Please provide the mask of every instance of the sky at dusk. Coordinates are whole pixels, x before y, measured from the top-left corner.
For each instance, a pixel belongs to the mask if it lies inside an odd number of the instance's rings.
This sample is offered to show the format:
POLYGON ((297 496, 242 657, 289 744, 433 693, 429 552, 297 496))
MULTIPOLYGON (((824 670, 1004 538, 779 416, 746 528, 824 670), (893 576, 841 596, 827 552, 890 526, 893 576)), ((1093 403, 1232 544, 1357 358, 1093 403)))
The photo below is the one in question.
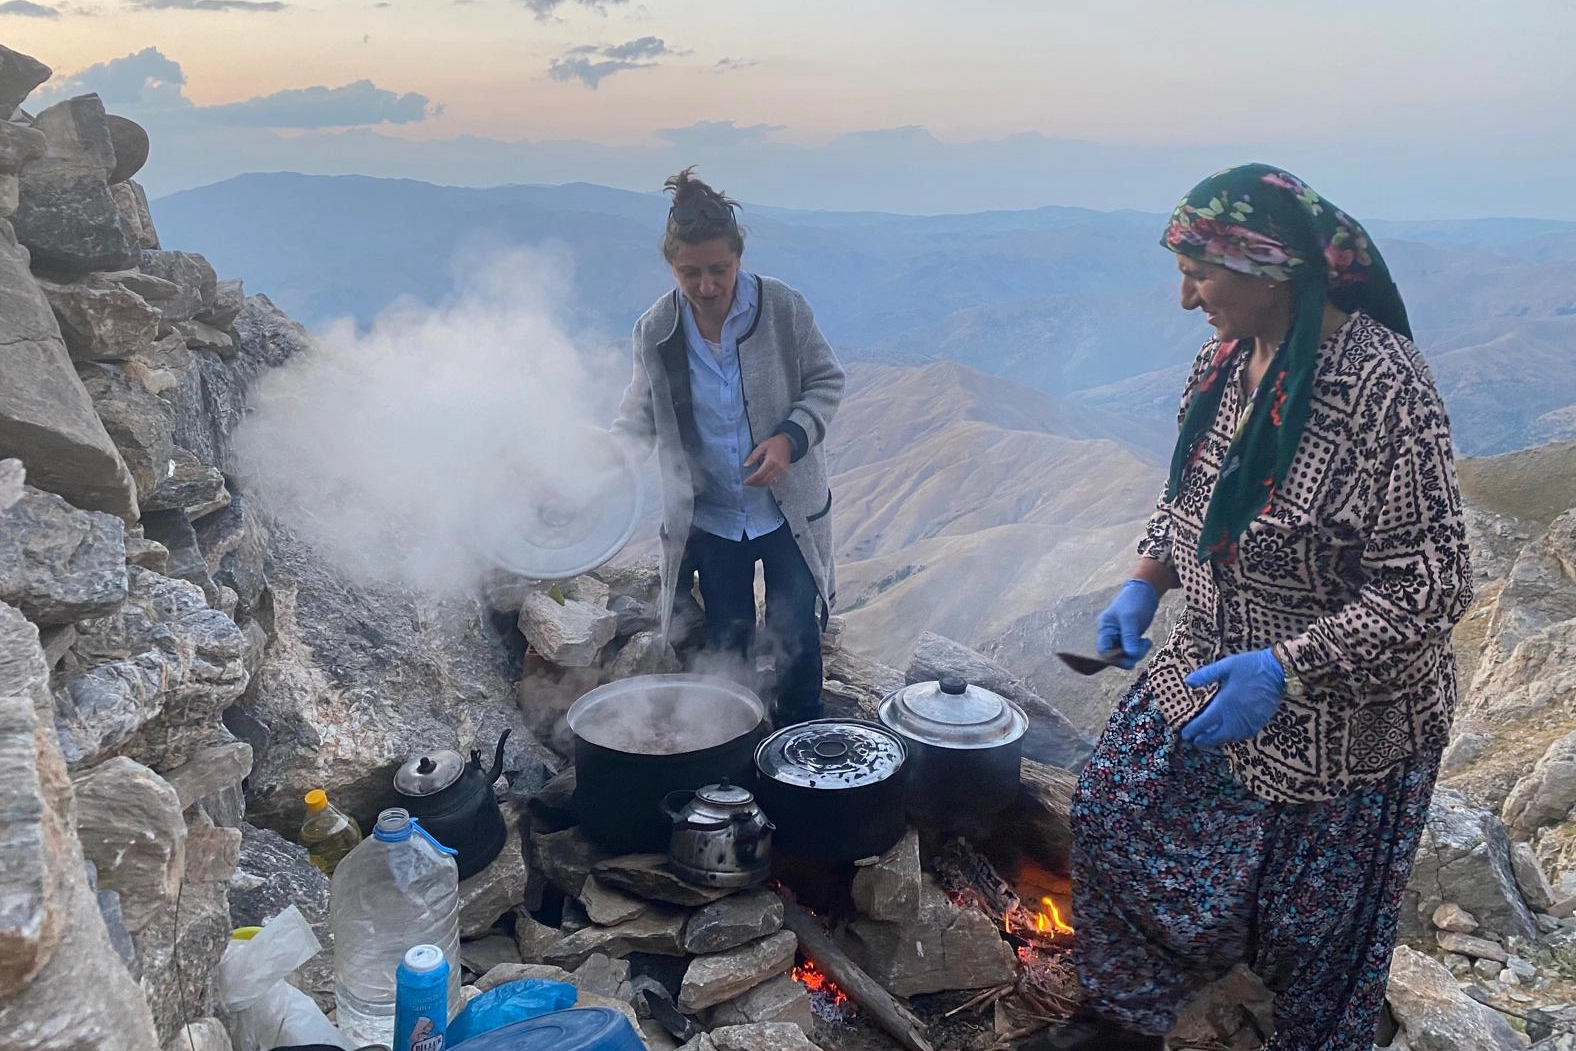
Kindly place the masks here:
POLYGON ((155 152, 141 178, 155 195, 255 170, 358 172, 461 185, 580 181, 652 190, 678 165, 694 162, 736 196, 779 205, 931 212, 1058 205, 1165 210, 1196 179, 1226 164, 1259 159, 1288 166, 1352 212, 1395 219, 1515 215, 1576 219, 1576 5, 1566 0, 1395 0, 1297 5, 1234 1, 902 0, 215 0, 0 0, 0 42, 47 62, 57 73, 24 107, 32 110, 89 90, 152 132, 155 152))

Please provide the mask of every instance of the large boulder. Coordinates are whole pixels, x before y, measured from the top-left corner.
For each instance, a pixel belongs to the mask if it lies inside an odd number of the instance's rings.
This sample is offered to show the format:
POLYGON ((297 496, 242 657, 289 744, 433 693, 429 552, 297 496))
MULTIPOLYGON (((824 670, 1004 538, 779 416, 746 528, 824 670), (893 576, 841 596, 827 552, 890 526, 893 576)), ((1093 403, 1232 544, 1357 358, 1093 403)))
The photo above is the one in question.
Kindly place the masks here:
POLYGON ((270 549, 273 638, 259 674, 229 724, 254 746, 254 768, 249 781, 248 815, 252 821, 285 831, 299 822, 299 791, 318 786, 359 819, 368 823, 390 795, 393 772, 415 752, 442 748, 491 750, 504 729, 513 728, 503 766, 512 780, 543 781, 557 765, 527 730, 514 700, 508 649, 474 600, 431 599, 385 585, 360 585, 346 578, 291 532, 275 525, 270 549))
POLYGON ((1527 774, 1513 787, 1502 808, 1502 815, 1512 834, 1520 839, 1529 839, 1541 826, 1562 823, 1576 805, 1576 731, 1555 741, 1527 774))
POLYGON ((20 499, 0 513, 0 600, 18 607, 33 623, 45 626, 62 625, 113 611, 127 595, 125 528, 120 520, 104 513, 77 510, 59 496, 26 486, 20 499))
POLYGON ((140 567, 128 567, 128 597, 122 606, 108 615, 80 621, 77 640, 61 666, 57 721, 63 750, 74 770, 89 766, 119 751, 156 770, 174 769, 225 734, 217 718, 246 689, 245 635, 226 615, 209 607, 196 587, 140 567))
MULTIPOLYGON (((1510 657, 1519 645, 1550 626, 1576 617, 1576 508, 1557 517, 1542 535, 1522 548, 1495 602, 1489 625, 1484 657, 1479 669, 1479 679, 1510 657)), ((1497 708, 1492 695, 1480 695, 1473 698, 1486 710, 1493 711, 1497 708)))
POLYGON ((0 779, 0 1029, 6 1046, 37 1051, 157 1051, 158 1043, 147 1002, 111 942, 75 831, 74 798, 53 731, 48 667, 35 630, 16 609, 0 604, 0 758, 7 775, 0 779))
POLYGON ((182 370, 178 386, 161 394, 176 410, 175 441, 203 461, 228 473, 236 473, 231 436, 247 410, 251 387, 261 374, 310 349, 311 341, 303 328, 276 307, 265 295, 249 296, 232 326, 238 338, 235 356, 227 360, 214 351, 192 351, 193 365, 182 370))
POLYGON ((33 128, 0 120, 0 218, 13 215, 20 203, 20 179, 18 174, 23 166, 42 156, 47 142, 42 133, 33 128))
POLYGON ((1054 706, 1035 693, 1033 689, 1006 669, 966 646, 931 632, 923 632, 917 641, 906 675, 908 683, 937 680, 948 675, 960 676, 970 683, 992 691, 1017 704, 1028 715, 1028 728, 1022 740, 1024 757, 1040 762, 1075 770, 1081 767, 1093 750, 1093 744, 1054 706))
POLYGON ((193 523, 195 540, 205 560, 211 579, 218 585, 230 588, 237 593, 239 614, 248 615, 257 607, 265 588, 268 535, 265 523, 249 497, 242 493, 233 493, 227 505, 193 523))
POLYGON ((143 351, 154 343, 160 323, 159 311, 140 295, 119 283, 92 279, 63 283, 40 279, 39 284, 54 313, 69 352, 74 361, 123 361, 143 351))
POLYGON ((75 839, 69 824, 70 790, 54 741, 49 684, 50 670, 35 627, 15 608, 0 602, 0 768, 7 772, 0 780, 0 1005, 45 966, 62 937, 67 881, 75 839))
POLYGON ((112 184, 110 188, 122 221, 134 245, 142 249, 160 249, 160 244, 145 191, 134 179, 112 184))
POLYGON ((71 274, 118 269, 135 263, 138 249, 121 218, 108 181, 116 162, 109 126, 102 103, 97 95, 85 95, 62 101, 38 113, 33 125, 46 136, 45 154, 25 167, 20 176, 19 204, 13 218, 18 238, 30 249, 35 267, 71 274))
POLYGON ((1401 1031, 1389 1046, 1414 1051, 1519 1051, 1528 1045, 1527 1039, 1491 1008, 1468 998, 1447 969, 1437 961, 1408 947, 1399 945, 1392 956, 1387 1000, 1401 1031))
POLYGON ((38 85, 48 80, 52 72, 50 67, 33 57, 0 45, 0 120, 8 120, 12 114, 38 85))
POLYGON ((907 996, 951 990, 991 987, 1012 981, 1017 972, 1016 958, 993 922, 979 909, 960 907, 952 903, 938 886, 928 879, 921 890, 917 919, 903 923, 857 919, 839 933, 843 948, 857 964, 895 995, 907 996))
POLYGON ((77 832, 85 857, 97 867, 99 889, 115 891, 120 897, 122 915, 134 938, 160 913, 175 905, 185 873, 187 830, 175 789, 150 769, 124 756, 116 756, 73 779, 77 802, 77 832))
POLYGON ((140 170, 148 158, 150 145, 148 134, 140 125, 130 119, 110 113, 106 118, 114 152, 115 164, 108 178, 112 184, 125 182, 140 170))
POLYGON ((175 412, 167 403, 140 385, 129 381, 121 371, 110 365, 83 364, 78 366, 78 373, 107 432, 119 451, 135 482, 139 499, 154 493, 171 474, 174 451, 175 412))
POLYGON ((6 350, 0 358, 0 457, 16 457, 26 464, 31 484, 63 496, 78 507, 109 512, 130 521, 138 514, 134 482, 74 369, 51 308, 29 270, 26 253, 17 242, 10 224, 0 222, 0 343, 6 350))
POLYGON ((1452 902, 1472 915, 1484 931, 1531 940, 1537 937, 1537 928, 1515 880, 1506 827, 1495 814, 1473 806, 1462 793, 1442 788, 1434 795, 1416 856, 1401 920, 1402 936, 1414 941, 1427 934, 1427 923, 1441 905, 1452 902))
POLYGON ((211 304, 207 305, 195 315, 194 320, 222 331, 228 330, 239 315, 245 304, 245 295, 242 279, 224 279, 217 282, 215 296, 211 304))
POLYGON ((216 828, 203 812, 196 811, 189 822, 186 840, 186 868, 178 902, 159 912, 136 939, 141 965, 141 986, 150 1006, 160 1040, 169 1040, 188 1018, 213 1013, 218 1006, 215 977, 231 932, 227 895, 229 879, 235 870, 242 838, 238 829, 216 828))
POLYGON ((217 296, 217 275, 204 256, 193 252, 177 251, 145 250, 141 252, 139 269, 144 273, 172 282, 180 289, 177 295, 159 303, 163 320, 170 324, 192 320, 199 313, 213 306, 217 296))

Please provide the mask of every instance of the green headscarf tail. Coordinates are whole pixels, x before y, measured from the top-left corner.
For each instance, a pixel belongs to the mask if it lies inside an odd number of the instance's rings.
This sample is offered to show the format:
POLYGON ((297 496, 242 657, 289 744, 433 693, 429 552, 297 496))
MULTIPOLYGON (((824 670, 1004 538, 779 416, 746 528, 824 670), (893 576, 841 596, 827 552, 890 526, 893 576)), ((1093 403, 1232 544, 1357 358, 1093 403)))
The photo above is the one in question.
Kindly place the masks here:
MULTIPOLYGON (((1261 381, 1248 423, 1231 443, 1204 519, 1197 558, 1232 558, 1237 540, 1256 517, 1270 507, 1296 453, 1309 412, 1326 296, 1344 311, 1361 310, 1390 329, 1410 338, 1410 327, 1401 297, 1376 246, 1361 226, 1289 173, 1261 163, 1228 168, 1201 182, 1177 205, 1161 243, 1174 252, 1250 275, 1290 284, 1294 300, 1291 328, 1261 381)), ((1202 439, 1213 425, 1237 346, 1223 343, 1194 392, 1172 458, 1166 498, 1177 501, 1186 469, 1199 455, 1202 439)))

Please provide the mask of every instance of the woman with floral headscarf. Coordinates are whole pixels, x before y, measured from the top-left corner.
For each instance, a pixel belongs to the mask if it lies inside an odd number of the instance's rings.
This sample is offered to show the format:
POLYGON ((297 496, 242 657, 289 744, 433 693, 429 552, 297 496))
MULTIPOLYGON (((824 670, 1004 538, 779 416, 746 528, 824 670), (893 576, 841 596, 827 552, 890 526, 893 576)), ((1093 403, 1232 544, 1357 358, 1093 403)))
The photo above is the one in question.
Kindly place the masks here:
POLYGON ((1371 1051, 1404 895, 1457 692, 1449 634, 1471 599, 1469 562, 1448 421, 1385 263, 1361 226, 1285 171, 1258 164, 1230 168, 1202 182, 1177 206, 1162 242, 1177 256, 1183 308, 1203 310, 1216 333, 1198 355, 1183 397, 1169 481, 1139 548, 1139 565, 1099 620, 1098 645, 1131 667, 1151 648, 1145 634, 1164 591, 1184 593, 1175 628, 1118 709, 1081 777, 1073 812, 1077 961, 1086 999, 1077 1020, 1041 1046, 1089 1051, 1159 1049, 1189 991, 1240 962, 1250 965, 1275 993, 1276 1051, 1371 1051))

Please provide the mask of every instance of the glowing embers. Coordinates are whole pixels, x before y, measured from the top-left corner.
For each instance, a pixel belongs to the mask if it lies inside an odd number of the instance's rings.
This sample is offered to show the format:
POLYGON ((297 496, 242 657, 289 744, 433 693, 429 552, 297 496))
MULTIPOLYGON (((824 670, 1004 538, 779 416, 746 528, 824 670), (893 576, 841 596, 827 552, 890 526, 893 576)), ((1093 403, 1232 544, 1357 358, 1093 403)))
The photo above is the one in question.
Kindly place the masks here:
POLYGON ((801 956, 801 962, 792 969, 791 977, 805 988, 809 996, 813 1013, 824 1021, 848 1021, 856 1014, 857 1008, 842 989, 810 958, 801 956))

